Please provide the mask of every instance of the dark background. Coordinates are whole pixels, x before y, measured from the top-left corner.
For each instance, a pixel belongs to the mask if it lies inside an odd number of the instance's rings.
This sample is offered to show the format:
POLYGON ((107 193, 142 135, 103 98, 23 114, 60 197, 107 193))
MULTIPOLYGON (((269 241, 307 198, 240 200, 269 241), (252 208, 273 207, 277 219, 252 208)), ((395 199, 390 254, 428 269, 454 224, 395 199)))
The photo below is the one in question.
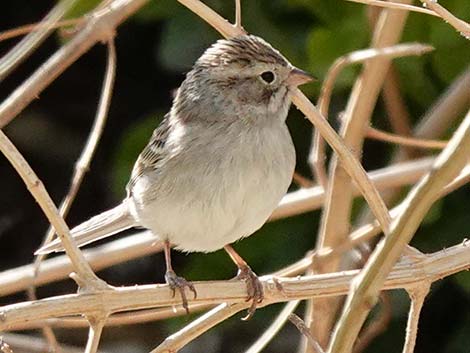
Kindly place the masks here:
MULTIPOLYGON (((124 195, 124 188, 135 158, 171 104, 172 91, 177 88, 192 64, 205 48, 218 38, 218 34, 201 20, 173 0, 163 0, 152 3, 119 28, 116 36, 117 56, 117 78, 107 126, 95 157, 67 221, 73 225, 117 203, 124 195)), ((106 46, 98 45, 74 64, 9 125, 5 130, 42 180, 55 201, 59 203, 67 189, 75 161, 85 141, 94 117, 106 62, 106 46)), ((336 57, 353 50, 366 47, 370 38, 365 7, 343 1, 273 0, 273 1, 243 1, 243 23, 247 30, 268 40, 289 58, 292 63, 311 72, 322 80, 328 67, 336 57)), ((405 58, 394 61, 400 76, 400 85, 413 121, 417 121, 431 104, 469 63, 470 45, 444 22, 426 15, 411 14, 402 41, 419 41, 435 45, 436 51, 421 58, 405 58)), ((423 309, 416 352, 462 353, 470 351, 470 275, 466 272, 435 283, 423 309)), ((0 158, 0 178, 2 185, 0 211, 1 271, 29 263, 47 228, 46 219, 18 176, 4 158, 0 158)), ((235 245, 258 274, 271 272, 298 259, 313 246, 320 213, 317 211, 268 224, 254 236, 235 245)), ((469 235, 468 209, 470 189, 465 187, 435 205, 415 237, 414 245, 425 252, 436 251, 457 243, 469 235)), ((251 321, 241 323, 239 314, 210 331, 184 350, 194 352, 240 352, 256 339, 281 307, 277 305, 259 310, 251 321)), ((105 329, 101 348, 114 352, 146 352, 168 335, 191 321, 191 316, 157 323, 105 329)), ((227 279, 236 273, 235 267, 223 252, 184 255, 174 252, 174 264, 177 272, 192 280, 227 279)), ((113 285, 124 285, 163 282, 164 264, 162 255, 158 254, 119 265, 98 274, 113 285)), ((386 333, 375 340, 366 352, 401 352, 409 300, 403 291, 393 291, 391 295, 393 306, 393 319, 386 333)), ((55 2, 15 0, 2 2, 0 14, 0 31, 40 20, 55 2)), ((1 101, 44 61, 66 38, 53 34, 34 54, 0 85, 1 101)), ((310 176, 306 161, 311 135, 311 125, 293 108, 288 123, 294 138, 298 155, 298 172, 310 176)), ((366 141, 363 164, 369 169, 386 165, 393 148, 382 143, 366 141)), ((345 105, 349 90, 358 68, 351 68, 341 75, 332 104, 332 124, 345 105)), ((294 351, 300 333, 287 324, 265 352, 294 351)), ((470 20, 470 1, 454 0, 441 3, 463 19, 470 20)), ((85 342, 86 330, 58 330, 60 340, 79 345, 85 342)), ((76 287, 70 280, 39 289, 40 296, 71 292, 76 287)), ((227 18, 233 18, 233 0, 206 1, 227 18)), ((380 99, 372 121, 375 126, 390 130, 380 99)), ((93 0, 85 0, 68 16, 75 17, 93 5, 93 0)), ((302 88, 312 99, 316 100, 320 84, 316 83, 302 88)), ((25 294, 2 298, 2 304, 25 300, 25 294)), ((17 40, 0 42, 0 54, 4 54, 17 40)), ((357 211, 363 205, 357 201, 357 211)))

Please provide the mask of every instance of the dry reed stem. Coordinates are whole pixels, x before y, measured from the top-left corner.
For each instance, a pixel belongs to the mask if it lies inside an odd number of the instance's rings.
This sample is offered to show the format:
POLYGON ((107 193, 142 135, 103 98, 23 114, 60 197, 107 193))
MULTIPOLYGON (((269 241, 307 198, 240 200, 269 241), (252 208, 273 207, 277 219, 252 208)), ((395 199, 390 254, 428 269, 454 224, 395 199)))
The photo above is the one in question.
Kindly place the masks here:
POLYGON ((92 15, 80 31, 75 34, 69 41, 57 51, 27 79, 3 101, 0 107, 0 128, 5 126, 12 120, 50 84, 68 67, 87 51, 95 44, 100 41, 107 42, 114 34, 114 30, 119 24, 145 4, 148 0, 114 0, 110 5, 98 13, 92 15))
POLYGON ((276 318, 264 332, 244 353, 258 353, 262 351, 277 334, 289 319, 290 316, 296 308, 300 302, 299 300, 294 300, 288 302, 281 311, 276 318))
MULTIPOLYGON (((371 48, 355 51, 347 54, 336 59, 334 63, 329 68, 322 85, 317 105, 322 115, 328 120, 329 107, 335 83, 337 78, 344 68, 350 65, 358 63, 362 63, 370 59, 379 57, 392 59, 405 56, 422 55, 429 52, 434 49, 432 46, 419 43, 404 43, 384 48, 371 48)), ((319 184, 326 187, 327 183, 327 175, 324 164, 325 158, 325 146, 324 141, 318 131, 315 129, 311 149, 308 159, 311 167, 319 184)))
MULTIPOLYGON (((174 298, 169 287, 163 284, 120 287, 107 290, 58 296, 30 302, 17 303, 0 307, 0 330, 11 330, 24 324, 49 318, 76 315, 91 315, 104 312, 111 313, 177 305, 181 304, 179 298, 174 298)), ((383 290, 415 287, 417 283, 424 281, 433 282, 460 271, 467 269, 470 265, 470 243, 461 243, 447 249, 423 256, 416 261, 414 256, 405 255, 394 267, 382 287, 383 290)), ((359 273, 358 269, 333 273, 290 278, 266 276, 260 277, 265 293, 265 299, 260 307, 279 302, 316 297, 335 296, 347 294, 352 279, 359 273)), ((246 287, 244 282, 228 280, 226 281, 216 281, 194 282, 198 295, 196 299, 191 299, 187 302, 203 304, 226 303, 239 305, 239 312, 251 304, 246 302, 246 287)))
MULTIPOLYGON (((242 307, 241 304, 236 304, 240 306, 235 307, 235 304, 230 306, 225 303, 218 306, 219 307, 214 308, 213 315, 207 314, 196 323, 198 324, 190 324, 168 338, 158 347, 160 350, 150 352, 152 353, 157 352, 176 351, 192 340, 196 338, 217 324, 234 315, 234 310, 242 311, 248 305, 242 307), (217 317, 213 317, 214 314, 217 317)), ((403 260, 404 268, 408 268, 410 262, 417 264, 417 263, 413 257, 411 261, 403 260)), ((430 255, 425 255, 419 258, 420 261, 426 261, 426 257, 430 255)), ((281 275, 288 272, 287 268, 286 270, 275 273, 281 275)), ((470 267, 470 256, 467 260, 467 267, 470 267)), ((285 296, 283 284, 281 285, 281 291, 285 296)), ((274 282, 277 289, 279 283, 278 281, 274 282)), ((304 266, 309 264, 307 263, 302 266, 305 270, 307 268, 304 266)), ((419 274, 426 273, 427 272, 425 270, 419 274)), ((467 247, 464 242, 462 246, 467 247)))
MULTIPOLYGON (((87 142, 75 166, 75 171, 72 178, 71 185, 67 194, 60 205, 59 210, 61 217, 65 219, 82 183, 85 173, 87 172, 106 122, 112 95, 116 69, 116 52, 114 43, 114 39, 110 39, 107 44, 108 52, 108 56, 105 75, 99 103, 93 126, 87 142)), ((50 344, 56 353, 60 353, 57 341, 51 328, 47 326, 42 327, 43 334, 50 344)), ((45 255, 39 255, 35 257, 34 265, 34 277, 37 277, 40 265, 45 255)), ((49 229, 45 236, 42 246, 50 242, 55 233, 53 228, 49 226, 49 229)), ((37 299, 33 278, 31 286, 28 289, 28 299, 31 300, 37 299)))
MULTIPOLYGON (((377 57, 370 60, 363 68, 352 89, 346 108, 341 128, 341 135, 349 149, 353 151, 356 158, 360 158, 366 130, 368 125, 384 80, 391 62, 390 58, 377 57)), ((351 180, 346 172, 347 166, 334 154, 330 162, 330 170, 326 202, 323 209, 319 233, 316 240, 316 248, 327 247, 334 247, 340 244, 347 238, 350 228, 351 209, 353 197, 351 180)), ((306 315, 306 322, 321 345, 325 347, 330 337, 339 306, 339 302, 335 299, 318 300, 314 303, 309 303, 309 311, 306 315)), ((407 12, 386 9, 381 12, 374 30, 371 44, 371 48, 382 48, 396 44, 399 40, 406 20, 407 12)), ((315 268, 315 271, 326 272, 333 272, 337 270, 341 260, 339 256, 321 264, 321 268, 315 268)), ((379 221, 386 235, 388 232, 390 222, 385 225, 379 221)), ((409 3, 411 0, 401 0, 400 3, 409 3)))
MULTIPOLYGON (((47 342, 40 338, 37 338, 30 335, 10 333, 2 333, 2 337, 4 341, 8 343, 11 347, 13 353, 23 352, 34 353, 36 352, 39 353, 49 352, 49 347, 47 342)), ((61 353, 83 353, 83 349, 80 349, 76 347, 62 345, 61 349, 61 353)))
MULTIPOLYGON (((385 109, 387 113, 387 117, 391 127, 391 130, 396 134, 408 137, 412 135, 412 125, 409 112, 405 103, 404 98, 400 90, 399 75, 393 62, 390 67, 384 82, 382 94, 385 109)), ((404 150, 411 158, 413 155, 413 148, 405 148, 404 150)))
POLYGON ((423 282, 415 288, 409 288, 407 291, 411 300, 406 329, 406 335, 403 353, 413 353, 415 347, 418 329, 418 325, 421 311, 426 297, 430 290, 430 283, 423 282))
POLYGON ((18 173, 26 185, 29 191, 35 199, 61 239, 62 244, 72 264, 77 277, 75 279, 79 285, 85 289, 103 288, 106 286, 104 282, 98 279, 71 237, 68 227, 61 216, 43 184, 20 153, 4 133, 0 129, 0 149, 18 173))
POLYGON ((53 27, 60 19, 64 14, 76 4, 77 0, 65 0, 57 3, 41 22, 49 24, 49 26, 44 26, 33 32, 24 38, 17 44, 6 54, 0 58, 0 81, 1 81, 36 49, 48 36, 53 31, 53 27))
MULTIPOLYGON (((113 38, 107 41, 108 56, 105 75, 98 107, 93 125, 84 148, 80 156, 75 165, 75 169, 68 192, 61 204, 60 209, 61 216, 65 218, 68 213, 81 185, 85 174, 88 170, 106 123, 112 96, 116 70, 116 52, 113 38)), ((53 230, 49 229, 41 247, 44 246, 51 241, 54 234, 53 230)), ((44 256, 40 255, 36 259, 35 263, 38 268, 41 261, 44 256)))
POLYGON ((367 138, 373 139, 381 141, 400 145, 405 146, 409 146, 417 148, 428 149, 442 149, 446 147, 447 141, 436 140, 422 139, 412 137, 402 136, 396 134, 383 131, 377 129, 372 127, 367 127, 367 138))
POLYGON ((453 14, 441 5, 439 4, 437 0, 420 0, 423 4, 425 6, 429 9, 433 11, 441 17, 445 22, 449 24, 457 30, 461 35, 470 40, 470 24, 469 24, 453 15, 453 14))
POLYGON ((350 352, 359 331, 368 314, 371 307, 375 302, 379 291, 387 275, 405 247, 411 239, 423 218, 443 188, 459 174, 466 164, 470 145, 470 110, 452 137, 446 147, 437 158, 432 170, 413 188, 404 201, 407 205, 402 212, 393 222, 389 234, 380 242, 363 269, 352 284, 346 303, 329 347, 328 353, 345 353, 350 352))
POLYGON ((84 353, 95 353, 97 352, 101 336, 106 318, 101 318, 97 319, 93 318, 93 319, 89 320, 90 324, 88 338, 84 353))
POLYGON ((417 125, 415 129, 414 136, 418 138, 438 138, 443 135, 456 119, 470 107, 470 66, 460 74, 430 108, 417 125))
POLYGON ((166 338, 163 342, 149 353, 171 353, 179 351, 183 347, 190 342, 208 330, 244 309, 248 307, 245 303, 231 304, 227 303, 223 303, 204 314, 179 331, 166 338))
MULTIPOLYGON (((448 129, 459 116, 463 112, 470 107, 470 93, 468 87, 470 87, 470 66, 460 74, 437 100, 427 111, 417 124, 413 130, 413 136, 420 139, 433 139, 440 138, 448 129)), ((381 194, 387 204, 391 203, 396 198, 399 188, 387 190, 381 194)), ((358 224, 370 223, 374 219, 369 210, 363 212, 359 218, 358 224)), ((391 163, 401 162, 408 157, 404 150, 399 149, 392 158, 391 163)))
MULTIPOLYGON (((96 271, 136 258, 162 251, 162 243, 157 240, 154 235, 147 231, 142 231, 137 234, 125 237, 91 249, 83 250, 83 254, 85 258, 96 271)), ((0 273, 0 296, 3 296, 27 289, 31 285, 31 281, 33 277, 34 268, 33 264, 29 264, 11 269, 0 273)), ((43 261, 37 276, 34 280, 34 285, 38 286, 57 281, 66 278, 74 270, 69 258, 65 255, 48 259, 43 261)))
POLYGON ((378 0, 344 0, 347 1, 354 2, 368 5, 373 6, 393 9, 405 11, 416 12, 425 14, 437 17, 441 17, 438 14, 431 10, 412 5, 404 4, 398 2, 378 0))
POLYGON ((57 21, 56 23, 45 22, 45 19, 40 22, 32 23, 27 25, 19 26, 10 30, 5 30, 7 31, 0 32, 0 42, 33 32, 37 31, 44 28, 51 29, 57 29, 63 27, 75 25, 82 23, 86 19, 82 17, 79 18, 69 19, 57 21))
MULTIPOLYGON (((106 327, 141 324, 148 322, 152 322, 186 315, 186 310, 181 307, 167 307, 169 308, 149 309, 141 310, 134 312, 127 312, 110 316, 106 321, 105 325, 106 327)), ((67 318, 47 319, 26 323, 20 326, 15 326, 15 331, 22 330, 28 330, 40 328, 46 325, 55 328, 89 328, 89 323, 86 318, 78 317, 74 317, 72 318, 67 318)), ((190 314, 212 309, 215 305, 197 304, 193 304, 189 306, 190 314)))
POLYGON ((312 334, 312 333, 306 325, 304 321, 296 315, 292 313, 289 317, 290 322, 296 326, 296 327, 305 338, 306 336, 309 346, 309 348, 315 353, 324 353, 323 349, 315 339, 312 334))
POLYGON ((360 353, 364 351, 375 338, 384 332, 387 328, 392 318, 392 305, 389 296, 387 292, 381 292, 381 302, 380 307, 379 317, 370 323, 361 333, 353 349, 353 353, 360 353))

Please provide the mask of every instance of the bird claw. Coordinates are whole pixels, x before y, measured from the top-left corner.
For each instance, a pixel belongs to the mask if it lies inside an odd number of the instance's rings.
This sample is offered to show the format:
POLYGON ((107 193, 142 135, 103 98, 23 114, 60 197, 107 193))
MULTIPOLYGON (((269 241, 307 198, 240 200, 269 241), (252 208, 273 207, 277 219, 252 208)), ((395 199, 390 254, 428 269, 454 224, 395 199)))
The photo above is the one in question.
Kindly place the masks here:
POLYGON ((166 282, 170 287, 172 291, 172 296, 175 297, 176 289, 180 292, 182 300, 182 305, 185 310, 187 314, 189 314, 189 310, 187 298, 185 288, 186 286, 194 295, 195 300, 197 296, 197 293, 193 284, 182 277, 177 276, 175 272, 171 270, 168 270, 165 275, 166 282))
POLYGON ((248 295, 246 301, 252 301, 251 306, 248 308, 246 316, 241 319, 244 321, 251 319, 255 312, 258 304, 262 302, 264 298, 264 293, 262 284, 259 279, 257 275, 253 272, 249 266, 245 266, 240 268, 238 273, 236 279, 245 281, 247 286, 247 293, 248 295))

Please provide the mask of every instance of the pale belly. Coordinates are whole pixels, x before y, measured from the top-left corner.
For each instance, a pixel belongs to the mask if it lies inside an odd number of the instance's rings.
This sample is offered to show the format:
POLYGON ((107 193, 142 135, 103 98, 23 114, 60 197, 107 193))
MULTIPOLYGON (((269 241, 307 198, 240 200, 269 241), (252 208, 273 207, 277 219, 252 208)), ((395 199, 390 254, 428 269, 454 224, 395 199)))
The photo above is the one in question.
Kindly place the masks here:
MULTIPOLYGON (((242 150, 229 148, 219 154, 209 151, 204 162, 195 163, 184 161, 189 167, 170 178, 166 177, 164 181, 160 180, 154 199, 143 207, 136 206, 136 215, 140 224, 149 229, 160 238, 169 240, 177 249, 190 252, 213 252, 241 238, 249 236, 263 225, 286 192, 290 184, 295 164, 295 152, 289 135, 286 128, 275 139, 269 138, 270 150, 268 154, 260 152, 258 145, 247 151, 245 146, 242 150)), ((148 188, 149 181, 142 180, 140 188, 144 190, 148 188)))

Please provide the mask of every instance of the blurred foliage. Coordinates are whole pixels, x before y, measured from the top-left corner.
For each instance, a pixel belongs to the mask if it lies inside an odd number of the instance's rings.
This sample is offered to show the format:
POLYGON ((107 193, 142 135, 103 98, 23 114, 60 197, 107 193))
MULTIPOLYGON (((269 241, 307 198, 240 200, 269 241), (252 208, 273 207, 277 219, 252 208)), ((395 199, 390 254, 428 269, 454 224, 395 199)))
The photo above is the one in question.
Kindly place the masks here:
MULTIPOLYGON (((178 86, 183 74, 207 47, 220 36, 217 32, 175 0, 156 0, 150 2, 118 30, 118 66, 116 94, 113 98, 109 137, 103 141, 107 154, 99 158, 110 166, 114 198, 121 198, 136 157, 163 116, 170 102, 145 102, 146 108, 130 117, 126 116, 114 126, 112 120, 123 111, 127 112, 128 95, 144 106, 142 87, 150 87, 134 77, 135 66, 141 65, 140 56, 153 54, 154 62, 143 70, 162 72, 162 79, 157 83, 160 90, 170 91, 178 86), (132 51, 134 41, 144 41, 144 46, 151 46, 145 53, 132 51), (126 88, 118 87, 125 75, 126 88), (121 62, 124 56, 129 68, 121 62)), ((273 44, 295 65, 310 71, 321 81, 336 58, 349 52, 367 47, 371 37, 366 7, 341 0, 244 0, 242 4, 244 28, 251 33, 259 35, 273 44)), ((427 15, 413 13, 409 16, 401 42, 417 41, 433 45, 437 50, 424 56, 403 58, 393 61, 399 73, 400 88, 413 120, 417 121, 443 91, 470 62, 470 42, 441 20, 427 15)), ((424 314, 433 315, 424 322, 425 327, 420 333, 416 353, 431 351, 446 353, 468 352, 470 323, 470 272, 464 272, 433 285, 432 299, 445 309, 439 311, 430 303, 425 305, 424 314), (428 334, 442 325, 453 328, 437 336, 428 334), (467 314, 455 315, 458 309, 467 314)), ((276 270, 298 259, 314 245, 320 212, 314 212, 267 224, 255 235, 234 245, 257 272, 263 274, 276 270)), ((459 242, 469 235, 468 209, 470 189, 464 188, 435 204, 412 243, 424 252, 435 251, 459 242)), ((194 280, 231 278, 237 271, 223 251, 210 254, 175 254, 178 273, 194 280)), ((247 324, 232 320, 220 326, 220 331, 224 338, 228 331, 233 336, 230 345, 224 345, 224 352, 242 351, 250 340, 254 340, 279 307, 258 310, 253 321, 247 324), (237 337, 233 332, 234 325, 241 334, 237 337)), ((374 341, 366 352, 400 352, 404 335, 407 299, 404 293, 392 293, 395 309, 392 322, 386 334, 374 341)), ((300 114, 292 112, 293 117, 289 123, 297 149, 299 170, 308 175, 306 162, 311 133, 308 123, 299 119, 300 114)), ((333 99, 331 119, 334 125, 336 116, 345 106, 348 93, 360 69, 360 64, 345 70, 338 79, 333 99)), ((375 144, 364 154, 364 164, 368 166, 387 161, 392 148, 375 144)), ((470 0, 443 0, 439 2, 462 19, 470 22, 470 0)), ((204 1, 229 20, 233 20, 234 0, 208 0, 204 1)), ((81 0, 66 17, 73 18, 84 15, 97 4, 99 0, 81 0)), ((385 111, 380 102, 373 119, 381 126, 387 126, 385 111)), ((316 99, 320 86, 319 82, 302 88, 312 99, 316 99)), ((170 333, 190 320, 186 317, 171 321, 167 329, 170 333)), ((91 177, 97 185, 109 185, 110 180, 103 180, 103 173, 91 177)), ((96 65, 90 64, 86 69, 90 76, 97 76, 96 65)), ((279 352, 283 350, 272 343, 266 351, 279 352)), ((358 214, 363 202, 356 201, 353 214, 358 214)), ((83 119, 83 132, 87 131, 89 121, 83 119)), ((74 74, 81 81, 84 71, 78 71, 74 74)), ((82 104, 96 105, 96 101, 88 101, 82 104)), ((296 342, 299 333, 292 329, 296 342)), ((82 205, 83 209, 89 210, 89 205, 82 205)), ((53 165, 51 174, 56 173, 53 165)))

